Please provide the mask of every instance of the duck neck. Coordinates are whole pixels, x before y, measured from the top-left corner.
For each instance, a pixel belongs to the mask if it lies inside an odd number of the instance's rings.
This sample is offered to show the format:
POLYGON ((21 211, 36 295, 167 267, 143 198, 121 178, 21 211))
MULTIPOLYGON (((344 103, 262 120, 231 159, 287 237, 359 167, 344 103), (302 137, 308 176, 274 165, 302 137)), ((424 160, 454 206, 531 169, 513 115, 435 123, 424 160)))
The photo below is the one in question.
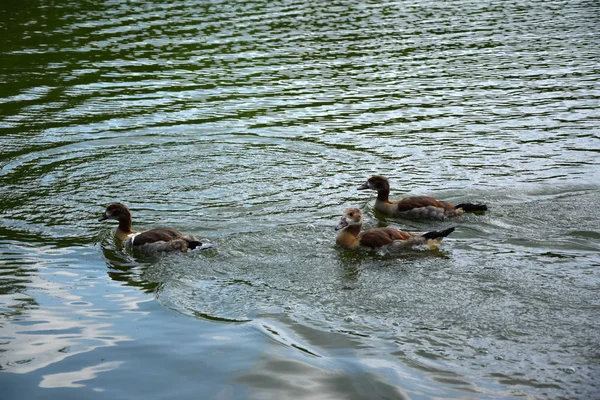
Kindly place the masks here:
POLYGON ((131 233, 132 231, 132 220, 131 215, 126 215, 128 216, 122 216, 119 218, 119 222, 118 231, 125 233, 131 233))
POLYGON ((361 225, 349 225, 345 230, 347 233, 355 237, 357 237, 360 233, 361 229, 361 225))
POLYGON ((385 202, 385 203, 389 202, 389 196, 390 190, 388 189, 382 189, 377 192, 377 201, 380 202, 385 202))
POLYGON ((342 236, 350 236, 354 238, 358 237, 360 233, 361 229, 361 225, 349 225, 342 230, 339 235, 342 236))
POLYGON ((341 231, 338 235, 336 242, 344 247, 349 248, 355 248, 359 246, 359 241, 358 236, 361 229, 361 225, 352 226, 348 226, 341 231))

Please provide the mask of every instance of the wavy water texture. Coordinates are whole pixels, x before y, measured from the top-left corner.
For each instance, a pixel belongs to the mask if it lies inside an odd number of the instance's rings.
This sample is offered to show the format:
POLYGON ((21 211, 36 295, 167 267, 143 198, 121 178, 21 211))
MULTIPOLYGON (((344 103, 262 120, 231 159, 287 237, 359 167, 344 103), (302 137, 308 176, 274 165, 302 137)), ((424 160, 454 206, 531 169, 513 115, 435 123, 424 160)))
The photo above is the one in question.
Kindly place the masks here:
POLYGON ((0 371, 0 382, 10 398, 20 398, 55 397, 118 398, 195 398, 199 392, 215 398, 342 398, 592 398, 598 395, 599 290, 599 198, 600 8, 595 1, 458 1, 453 3, 398 1, 272 1, 82 2, 46 0, 37 3, 0 3, 0 371), (364 208, 367 227, 390 225, 418 232, 457 226, 438 252, 416 252, 394 256, 343 251, 334 247, 335 223, 347 205, 364 208), (96 221, 107 204, 114 201, 126 202, 134 212, 134 228, 168 225, 212 239, 218 247, 207 252, 154 257, 129 252, 114 241, 111 224, 96 221), (390 176, 393 197, 430 194, 453 202, 482 201, 491 208, 485 215, 466 215, 453 221, 425 222, 384 219, 374 213, 373 194, 355 188, 375 173, 390 176), (197 384, 198 370, 206 379, 197 384))

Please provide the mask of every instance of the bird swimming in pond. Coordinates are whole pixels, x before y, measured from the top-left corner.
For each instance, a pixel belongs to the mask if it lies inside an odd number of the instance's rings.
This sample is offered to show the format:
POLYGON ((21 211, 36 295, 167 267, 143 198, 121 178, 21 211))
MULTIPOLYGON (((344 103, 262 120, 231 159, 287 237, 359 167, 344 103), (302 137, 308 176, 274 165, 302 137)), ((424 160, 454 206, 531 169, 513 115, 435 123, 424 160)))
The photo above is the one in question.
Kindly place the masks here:
POLYGON ((206 239, 201 240, 190 234, 183 234, 175 229, 167 228, 156 228, 140 232, 132 230, 132 218, 131 213, 127 206, 121 203, 113 203, 108 206, 103 214, 97 221, 103 221, 109 219, 117 220, 119 224, 116 232, 116 236, 130 246, 138 249, 161 252, 196 250, 213 247, 213 245, 206 239))
POLYGON ((486 204, 463 203, 456 205, 427 196, 416 196, 408 197, 398 200, 389 200, 390 186, 388 179, 384 176, 376 175, 371 177, 363 184, 356 189, 360 190, 371 189, 377 191, 377 198, 375 204, 375 209, 382 214, 389 216, 416 219, 434 219, 441 220, 460 215, 466 212, 486 211, 488 208, 486 204))
POLYGON ((351 249, 358 249, 385 250, 391 252, 413 249, 434 249, 438 247, 443 239, 454 231, 454 227, 441 231, 433 231, 422 234, 403 232, 393 228, 374 228, 361 232, 363 220, 361 211, 357 208, 347 208, 344 213, 335 229, 339 231, 337 236, 336 243, 343 247, 351 249))

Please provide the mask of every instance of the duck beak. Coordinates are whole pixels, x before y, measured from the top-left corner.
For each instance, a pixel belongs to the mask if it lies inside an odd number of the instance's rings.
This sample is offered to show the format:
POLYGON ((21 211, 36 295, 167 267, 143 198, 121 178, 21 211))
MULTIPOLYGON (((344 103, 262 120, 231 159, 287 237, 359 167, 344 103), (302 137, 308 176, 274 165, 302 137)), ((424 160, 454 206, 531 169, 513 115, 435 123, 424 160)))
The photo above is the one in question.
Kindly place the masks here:
POLYGON ((105 211, 104 214, 97 220, 99 221, 103 221, 109 219, 108 215, 107 215, 105 211))
POLYGON ((368 181, 358 187, 357 190, 362 190, 369 189, 369 186, 368 181))
POLYGON ((348 224, 348 223, 345 218, 346 217, 341 217, 341 218, 338 224, 335 229, 336 231, 344 228, 349 225, 348 224))

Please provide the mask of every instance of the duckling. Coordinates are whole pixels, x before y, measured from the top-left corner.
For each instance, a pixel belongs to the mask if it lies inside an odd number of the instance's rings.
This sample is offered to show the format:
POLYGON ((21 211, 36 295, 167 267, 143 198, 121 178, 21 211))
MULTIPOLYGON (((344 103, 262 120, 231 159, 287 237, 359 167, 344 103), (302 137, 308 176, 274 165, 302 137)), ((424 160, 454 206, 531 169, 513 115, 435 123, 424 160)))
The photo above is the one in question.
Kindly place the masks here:
POLYGON ((378 194, 375 204, 375 209, 382 214, 395 217, 399 217, 415 219, 434 219, 441 220, 463 214, 464 212, 485 211, 489 208, 485 204, 463 203, 456 205, 427 196, 414 196, 405 198, 398 200, 389 200, 390 186, 387 177, 376 175, 371 177, 363 184, 356 189, 360 190, 369 189, 376 190, 378 194))
POLYGON ((121 203, 113 203, 108 206, 103 214, 97 221, 103 221, 109 219, 117 220, 119 224, 116 232, 116 236, 130 246, 142 249, 160 252, 179 251, 184 251, 195 249, 201 249, 213 247, 206 239, 201 240, 190 234, 183 234, 175 229, 167 228, 156 228, 145 231, 139 232, 132 230, 132 218, 131 213, 127 206, 121 203))
POLYGON ((434 249, 438 247, 443 239, 454 231, 454 227, 441 231, 433 231, 422 234, 403 232, 393 228, 372 228, 361 233, 362 223, 363 223, 361 211, 357 208, 347 208, 344 213, 335 229, 339 231, 336 241, 337 244, 345 248, 354 249, 362 248, 369 249, 386 250, 392 252, 405 250, 413 248, 434 249))

